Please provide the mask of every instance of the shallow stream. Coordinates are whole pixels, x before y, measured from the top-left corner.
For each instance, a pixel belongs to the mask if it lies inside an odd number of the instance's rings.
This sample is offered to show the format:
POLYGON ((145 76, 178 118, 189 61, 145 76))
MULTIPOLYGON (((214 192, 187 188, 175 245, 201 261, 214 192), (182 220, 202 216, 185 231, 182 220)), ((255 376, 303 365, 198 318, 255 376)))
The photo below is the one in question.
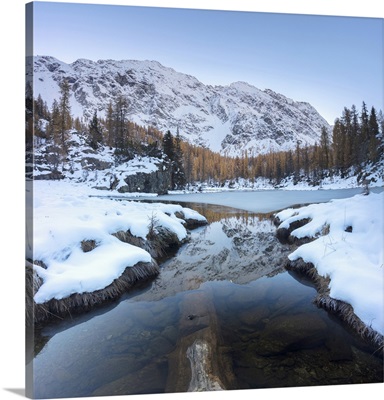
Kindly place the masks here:
POLYGON ((275 237, 275 227, 267 215, 259 215, 225 207, 189 204, 209 219, 210 225, 193 230, 189 242, 180 249, 177 254, 162 264, 160 277, 115 302, 83 315, 48 324, 36 332, 35 356, 33 361, 35 398, 75 397, 99 395, 118 395, 173 392, 180 387, 191 379, 191 372, 178 367, 179 360, 188 356, 179 352, 184 339, 205 332, 214 339, 217 357, 225 359, 226 370, 217 372, 226 389, 262 388, 383 382, 383 361, 375 350, 360 340, 325 311, 311 303, 317 293, 310 283, 284 270, 283 263, 291 249, 280 244, 275 237))

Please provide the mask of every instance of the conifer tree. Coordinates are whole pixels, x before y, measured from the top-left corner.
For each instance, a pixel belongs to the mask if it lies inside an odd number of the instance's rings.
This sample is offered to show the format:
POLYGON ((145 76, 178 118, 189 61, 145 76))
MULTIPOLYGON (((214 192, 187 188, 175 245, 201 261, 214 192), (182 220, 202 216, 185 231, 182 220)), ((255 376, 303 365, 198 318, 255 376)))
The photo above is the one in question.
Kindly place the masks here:
POLYGON ((78 132, 84 131, 85 129, 83 122, 81 121, 79 117, 76 117, 73 123, 74 129, 78 132))
POLYGON ((128 104, 127 100, 124 96, 120 95, 116 99, 113 112, 113 133, 115 149, 117 155, 127 155, 129 152, 128 140, 129 136, 128 127, 128 104))
POLYGON ((282 155, 280 152, 278 155, 277 153, 274 163, 274 178, 276 179, 276 183, 278 184, 280 183, 283 176, 283 169, 281 159, 282 155))
POLYGON ((41 94, 40 93, 34 103, 34 113, 36 118, 40 119, 44 119, 48 120, 48 109, 47 105, 43 100, 41 96, 41 94))
POLYGON ((298 140, 296 143, 295 157, 294 170, 294 183, 297 183, 300 177, 301 163, 301 153, 300 144, 298 140))
POLYGON ((330 166, 330 142, 328 133, 327 129, 323 126, 321 131, 320 146, 321 151, 320 156, 319 163, 319 167, 321 171, 321 174, 324 174, 324 170, 328 170, 330 166))
POLYGON ((175 156, 174 144, 173 140, 173 136, 169 130, 168 130, 164 136, 163 139, 163 150, 169 160, 173 161, 175 156))
POLYGON ((337 172, 343 172, 344 162, 345 136, 343 126, 341 121, 338 117, 335 121, 333 129, 333 164, 337 172))
POLYGON ((28 80, 26 81, 25 96, 25 131, 26 155, 27 157, 31 156, 31 153, 33 149, 34 124, 34 114, 33 87, 30 81, 28 80))
POLYGON ((34 135, 37 137, 47 137, 47 132, 45 132, 45 122, 50 120, 50 115, 47 104, 43 100, 40 94, 39 94, 37 99, 33 101, 33 111, 32 109, 33 117, 33 125, 34 135))
POLYGON ((192 162, 193 164, 192 155, 192 146, 188 144, 184 143, 183 144, 184 149, 183 151, 184 167, 186 183, 190 184, 191 182, 192 184, 192 171, 193 167, 192 162))
POLYGON ((46 137, 52 144, 50 147, 49 152, 47 156, 47 162, 50 166, 52 171, 57 171, 61 160, 64 154, 64 149, 61 143, 61 116, 59 104, 56 99, 52 102, 51 116, 46 132, 46 137))
POLYGON ((185 186, 186 182, 186 180, 183 162, 183 153, 181 145, 181 138, 179 132, 177 128, 177 133, 175 138, 174 149, 174 164, 173 168, 174 172, 174 184, 176 189, 179 189, 185 186))
POLYGON ((60 92, 61 96, 59 102, 60 121, 59 124, 60 144, 62 147, 63 154, 67 154, 67 145, 66 143, 68 130, 71 128, 72 124, 71 110, 70 103, 69 98, 70 100, 70 86, 67 80, 64 80, 60 86, 60 92))
POLYGON ((97 112, 95 109, 94 115, 90 123, 89 130, 89 143, 91 147, 95 150, 103 143, 103 139, 102 130, 97 116, 97 112))
POLYGON ((368 113, 365 102, 362 103, 362 108, 360 118, 360 126, 359 149, 359 157, 360 163, 366 162, 367 160, 368 151, 369 135, 369 118, 368 113))
POLYGON ((294 167, 293 154, 291 150, 288 150, 287 153, 285 161, 285 167, 286 175, 289 176, 294 173, 294 167))
POLYGON ((185 186, 186 182, 186 179, 183 162, 183 153, 181 144, 181 140, 179 132, 177 130, 176 138, 174 138, 169 129, 163 137, 163 152, 165 153, 167 160, 167 164, 171 174, 171 189, 179 189, 185 186))
POLYGON ((380 110, 377 117, 378 122, 379 126, 379 128, 381 136, 382 138, 384 135, 384 114, 382 110, 380 110))
POLYGON ((115 145, 114 134, 114 112, 112 102, 109 102, 106 115, 105 126, 107 134, 106 138, 106 142, 109 147, 111 148, 115 145))
POLYGON ((369 140, 368 145, 368 159, 373 163, 377 162, 378 160, 378 152, 379 142, 378 138, 379 130, 379 126, 377 120, 376 111, 374 107, 372 107, 371 110, 369 117, 368 126, 368 136, 369 140))
POLYGON ((360 129, 359 118, 357 110, 355 105, 352 105, 351 112, 352 134, 352 148, 351 161, 351 165, 356 166, 358 166, 360 162, 359 161, 359 150, 360 142, 359 144, 360 136, 360 129))
POLYGON ((310 162, 309 149, 307 143, 306 143, 302 151, 302 162, 304 173, 307 177, 309 177, 310 171, 310 162))
POLYGON ((322 172, 320 172, 320 169, 319 164, 320 166, 321 151, 317 143, 318 142, 316 142, 313 148, 311 163, 311 167, 312 183, 316 185, 317 184, 319 179, 322 178, 322 172))
POLYGON ((59 105, 56 99, 55 98, 52 105, 51 118, 48 128, 48 139, 52 139, 56 145, 60 145, 60 121, 61 121, 59 105))
POLYGON ((174 146, 173 137, 169 129, 163 137, 162 145, 164 154, 166 155, 166 162, 167 168, 170 172, 171 178, 170 186, 171 184, 171 189, 174 189, 175 186, 173 169, 174 165, 173 166, 175 154, 174 146))
POLYGON ((343 111, 342 120, 341 118, 343 128, 344 142, 343 147, 344 145, 343 152, 343 167, 345 171, 352 164, 352 160, 353 144, 352 119, 351 112, 346 106, 343 111))

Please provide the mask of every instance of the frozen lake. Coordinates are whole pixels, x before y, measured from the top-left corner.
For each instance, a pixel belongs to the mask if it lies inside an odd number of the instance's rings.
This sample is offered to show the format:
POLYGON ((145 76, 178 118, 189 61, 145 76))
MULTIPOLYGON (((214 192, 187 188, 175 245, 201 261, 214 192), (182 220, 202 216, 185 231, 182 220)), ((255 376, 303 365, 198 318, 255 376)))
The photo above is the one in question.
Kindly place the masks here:
MULTIPOLYGON (((228 191, 209 193, 177 194, 172 194, 156 197, 156 201, 194 202, 198 203, 213 204, 231 207, 257 213, 268 213, 286 208, 291 206, 312 203, 326 202, 333 199, 347 198, 362 193, 363 188, 357 188, 353 189, 321 190, 294 190, 290 191, 286 190, 241 191, 228 191)), ((371 188, 372 192, 381 192, 383 188, 371 188)), ((149 199, 153 200, 153 197, 149 199)))

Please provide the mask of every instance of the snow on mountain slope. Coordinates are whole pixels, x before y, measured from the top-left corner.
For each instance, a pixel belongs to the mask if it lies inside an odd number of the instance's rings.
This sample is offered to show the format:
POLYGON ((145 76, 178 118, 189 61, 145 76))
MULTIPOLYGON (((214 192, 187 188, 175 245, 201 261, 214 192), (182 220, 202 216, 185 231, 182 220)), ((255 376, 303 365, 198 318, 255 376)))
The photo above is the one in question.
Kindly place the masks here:
POLYGON ((34 92, 35 98, 40 94, 49 106, 60 97, 59 85, 64 79, 68 80, 72 90, 71 102, 72 114, 88 120, 97 109, 99 116, 104 116, 109 103, 113 103, 117 96, 122 95, 126 97, 129 103, 129 119, 144 126, 152 125, 163 131, 169 130, 174 134, 179 126, 180 134, 192 143, 206 146, 215 151, 225 152, 230 155, 240 155, 245 149, 250 154, 266 153, 272 150, 282 150, 293 149, 298 141, 303 144, 314 144, 319 139, 322 126, 330 129, 329 125, 310 104, 291 100, 268 89, 263 91, 245 82, 237 82, 227 86, 215 86, 205 85, 192 76, 180 73, 155 61, 142 61, 126 60, 122 61, 106 60, 93 61, 80 59, 70 65, 48 56, 37 56, 33 58, 34 84, 34 92))

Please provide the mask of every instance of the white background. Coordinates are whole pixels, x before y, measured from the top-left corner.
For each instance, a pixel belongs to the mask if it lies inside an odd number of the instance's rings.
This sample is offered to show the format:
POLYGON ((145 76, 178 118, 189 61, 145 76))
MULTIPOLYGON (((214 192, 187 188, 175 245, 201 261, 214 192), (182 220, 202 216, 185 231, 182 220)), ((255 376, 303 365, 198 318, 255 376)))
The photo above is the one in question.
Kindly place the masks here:
MULTIPOLYGON (((2 271, 1 278, 1 352, 0 399, 16 399, 20 397, 25 386, 24 379, 24 245, 24 106, 25 72, 24 64, 25 50, 25 1, 17 0, 9 0, 3 3, 0 26, 1 32, 1 96, 1 123, 0 128, 2 157, 0 157, 1 189, 2 205, 0 211, 0 247, 2 255, 0 267, 2 271)), ((376 17, 383 18, 384 11, 379 9, 381 2, 377 0, 356 1, 352 0, 255 0, 251 1, 241 0, 139 0, 93 1, 70 1, 76 3, 123 4, 127 5, 239 10, 327 15, 376 17)), ((362 385, 333 386, 310 388, 270 389, 241 391, 161 395, 124 396, 120 397, 129 400, 149 400, 172 399, 199 400, 232 399, 235 395, 245 399, 277 399, 281 397, 293 396, 297 399, 323 399, 327 396, 332 399, 349 396, 366 397, 382 396, 384 392, 384 384, 368 384, 362 385)), ((116 400, 116 397, 102 397, 106 400, 116 400)))

